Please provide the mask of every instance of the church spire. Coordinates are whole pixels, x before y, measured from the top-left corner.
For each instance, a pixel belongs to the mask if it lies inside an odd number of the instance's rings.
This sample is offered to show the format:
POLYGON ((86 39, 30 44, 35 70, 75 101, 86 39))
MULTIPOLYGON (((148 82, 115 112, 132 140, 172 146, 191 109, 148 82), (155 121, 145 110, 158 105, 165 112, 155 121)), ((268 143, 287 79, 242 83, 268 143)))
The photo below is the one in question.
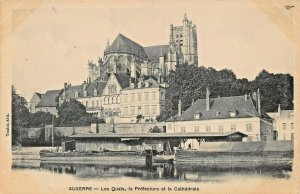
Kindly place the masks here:
POLYGON ((175 44, 173 34, 173 24, 171 24, 170 27, 170 36, 169 45, 171 46, 172 45, 173 46, 175 44))
POLYGON ((107 39, 106 49, 104 50, 108 51, 110 47, 109 39, 107 39))
POLYGON ((187 15, 188 14, 184 13, 184 17, 183 21, 186 21, 187 19, 187 15))

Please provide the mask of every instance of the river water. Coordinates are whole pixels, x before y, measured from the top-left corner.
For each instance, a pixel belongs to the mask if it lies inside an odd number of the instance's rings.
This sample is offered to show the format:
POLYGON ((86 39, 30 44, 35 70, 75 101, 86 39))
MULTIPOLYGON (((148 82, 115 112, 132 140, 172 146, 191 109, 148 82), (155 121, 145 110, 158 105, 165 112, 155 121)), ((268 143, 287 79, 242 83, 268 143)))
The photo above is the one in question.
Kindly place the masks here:
POLYGON ((209 167, 204 164, 200 165, 178 165, 170 163, 155 164, 151 167, 147 167, 143 164, 129 164, 125 161, 117 165, 99 164, 76 164, 40 162, 38 154, 41 148, 23 148, 21 152, 17 152, 17 156, 22 156, 22 158, 18 157, 13 160, 12 169, 15 170, 25 171, 29 173, 33 171, 41 172, 39 171, 49 172, 65 176, 72 176, 81 179, 99 179, 116 178, 129 177, 142 180, 154 180, 161 179, 167 181, 171 181, 175 180, 180 181, 207 182, 218 182, 229 181, 227 177, 254 177, 278 179, 289 179, 292 168, 291 166, 253 166, 242 165, 244 167, 226 167, 220 163, 220 165, 210 166, 209 167))
POLYGON ((289 183, 292 171, 292 166, 263 166, 250 167, 244 166, 240 168, 236 167, 225 167, 221 164, 216 166, 194 165, 179 165, 168 163, 160 164, 156 164, 151 167, 147 167, 141 164, 129 164, 125 162, 117 165, 99 164, 81 164, 53 163, 41 162, 36 159, 37 149, 22 159, 14 159, 12 163, 12 172, 15 177, 23 177, 25 182, 31 178, 37 182, 44 181, 39 184, 46 182, 52 183, 52 188, 62 188, 68 191, 75 186, 92 186, 94 190, 101 190, 104 185, 113 185, 108 189, 111 191, 113 187, 119 186, 123 184, 124 188, 128 190, 127 186, 146 185, 152 184, 151 188, 158 185, 160 190, 166 185, 181 185, 201 189, 201 185, 230 183, 238 181, 241 191, 245 188, 242 184, 250 185, 254 183, 267 181, 269 183, 278 184, 289 183), (63 181, 67 181, 69 183, 62 184, 63 181))

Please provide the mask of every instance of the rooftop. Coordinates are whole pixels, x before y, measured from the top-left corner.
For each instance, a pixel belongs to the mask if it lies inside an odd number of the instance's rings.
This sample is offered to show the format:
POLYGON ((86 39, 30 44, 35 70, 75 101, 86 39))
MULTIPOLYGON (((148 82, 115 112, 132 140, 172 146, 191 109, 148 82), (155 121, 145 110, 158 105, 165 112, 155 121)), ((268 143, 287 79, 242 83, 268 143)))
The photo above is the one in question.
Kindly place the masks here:
POLYGON ((206 109, 206 99, 199 99, 180 116, 171 117, 166 121, 175 121, 173 120, 182 121, 188 121, 195 120, 194 118, 195 114, 199 114, 199 120, 221 119, 234 118, 239 118, 260 117, 252 101, 249 97, 245 101, 245 95, 242 96, 223 97, 217 98, 210 98, 209 104, 210 104, 208 112, 206 109))
POLYGON ((120 52, 133 54, 142 58, 147 58, 147 56, 145 52, 143 47, 137 43, 132 40, 121 34, 119 34, 114 41, 107 52, 108 53, 120 53, 120 52))
POLYGON ((40 101, 37 105, 36 107, 56 107, 58 103, 56 100, 57 96, 58 97, 61 90, 49 90, 43 95, 42 96, 42 97, 40 101))

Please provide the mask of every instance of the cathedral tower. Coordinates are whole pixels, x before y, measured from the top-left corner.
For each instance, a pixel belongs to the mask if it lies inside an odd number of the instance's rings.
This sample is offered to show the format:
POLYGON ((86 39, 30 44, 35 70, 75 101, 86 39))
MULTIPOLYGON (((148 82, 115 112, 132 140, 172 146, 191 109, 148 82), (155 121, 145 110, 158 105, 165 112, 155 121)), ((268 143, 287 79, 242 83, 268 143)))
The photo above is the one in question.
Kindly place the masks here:
MULTIPOLYGON (((193 24, 192 21, 188 20, 186 14, 184 14, 183 22, 182 26, 177 26, 173 27, 173 25, 171 25, 170 32, 170 38, 173 37, 176 46, 180 46, 182 51, 183 59, 184 62, 188 62, 188 64, 198 64, 198 57, 197 40, 197 36, 196 25, 193 24)), ((171 45, 171 40, 170 42, 170 47, 171 45)))

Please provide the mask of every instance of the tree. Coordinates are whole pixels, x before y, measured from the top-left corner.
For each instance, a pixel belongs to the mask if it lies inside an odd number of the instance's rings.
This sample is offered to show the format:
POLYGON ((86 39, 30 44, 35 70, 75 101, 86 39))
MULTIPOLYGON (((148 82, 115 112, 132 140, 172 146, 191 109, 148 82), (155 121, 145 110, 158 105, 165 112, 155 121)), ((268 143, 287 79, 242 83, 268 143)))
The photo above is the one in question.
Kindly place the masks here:
POLYGON ((12 86, 12 143, 13 145, 17 145, 18 143, 22 143, 21 133, 20 132, 23 127, 27 127, 28 125, 28 121, 29 111, 26 106, 27 106, 27 102, 24 97, 23 97, 18 94, 17 94, 16 90, 14 86, 12 86))
POLYGON ((47 112, 43 112, 39 111, 39 112, 29 114, 28 123, 29 126, 32 127, 43 127, 43 126, 52 124, 53 116, 51 113, 47 112))
POLYGON ((68 101, 64 101, 58 109, 58 125, 63 126, 84 126, 89 125, 93 122, 103 122, 103 120, 99 120, 99 119, 91 115, 86 112, 86 107, 80 103, 80 102, 75 99, 71 99, 68 101))
POLYGON ((166 80, 170 86, 166 94, 166 112, 164 112, 156 119, 163 120, 169 115, 174 115, 177 113, 178 101, 182 100, 182 109, 183 111, 190 107, 193 101, 205 98, 206 94, 206 88, 209 88, 210 92, 210 97, 214 98, 218 97, 235 96, 247 94, 255 92, 259 87, 261 96, 261 110, 265 112, 270 111, 276 111, 279 103, 283 109, 293 109, 293 77, 289 74, 272 74, 265 70, 261 71, 253 81, 249 81, 245 78, 241 79, 237 79, 233 71, 228 69, 223 69, 218 71, 210 67, 207 68, 203 66, 198 67, 194 65, 182 64, 184 65, 177 65, 175 70, 170 71, 169 75, 167 76, 166 80))
POLYGON ((293 85, 294 87, 293 78, 290 74, 276 74, 270 73, 266 70, 262 70, 255 79, 251 82, 250 83, 249 87, 252 92, 256 91, 259 87, 260 91, 261 99, 261 109, 266 112, 270 112, 275 111, 277 110, 278 104, 281 104, 282 109, 293 109, 293 98, 294 92, 293 85))

